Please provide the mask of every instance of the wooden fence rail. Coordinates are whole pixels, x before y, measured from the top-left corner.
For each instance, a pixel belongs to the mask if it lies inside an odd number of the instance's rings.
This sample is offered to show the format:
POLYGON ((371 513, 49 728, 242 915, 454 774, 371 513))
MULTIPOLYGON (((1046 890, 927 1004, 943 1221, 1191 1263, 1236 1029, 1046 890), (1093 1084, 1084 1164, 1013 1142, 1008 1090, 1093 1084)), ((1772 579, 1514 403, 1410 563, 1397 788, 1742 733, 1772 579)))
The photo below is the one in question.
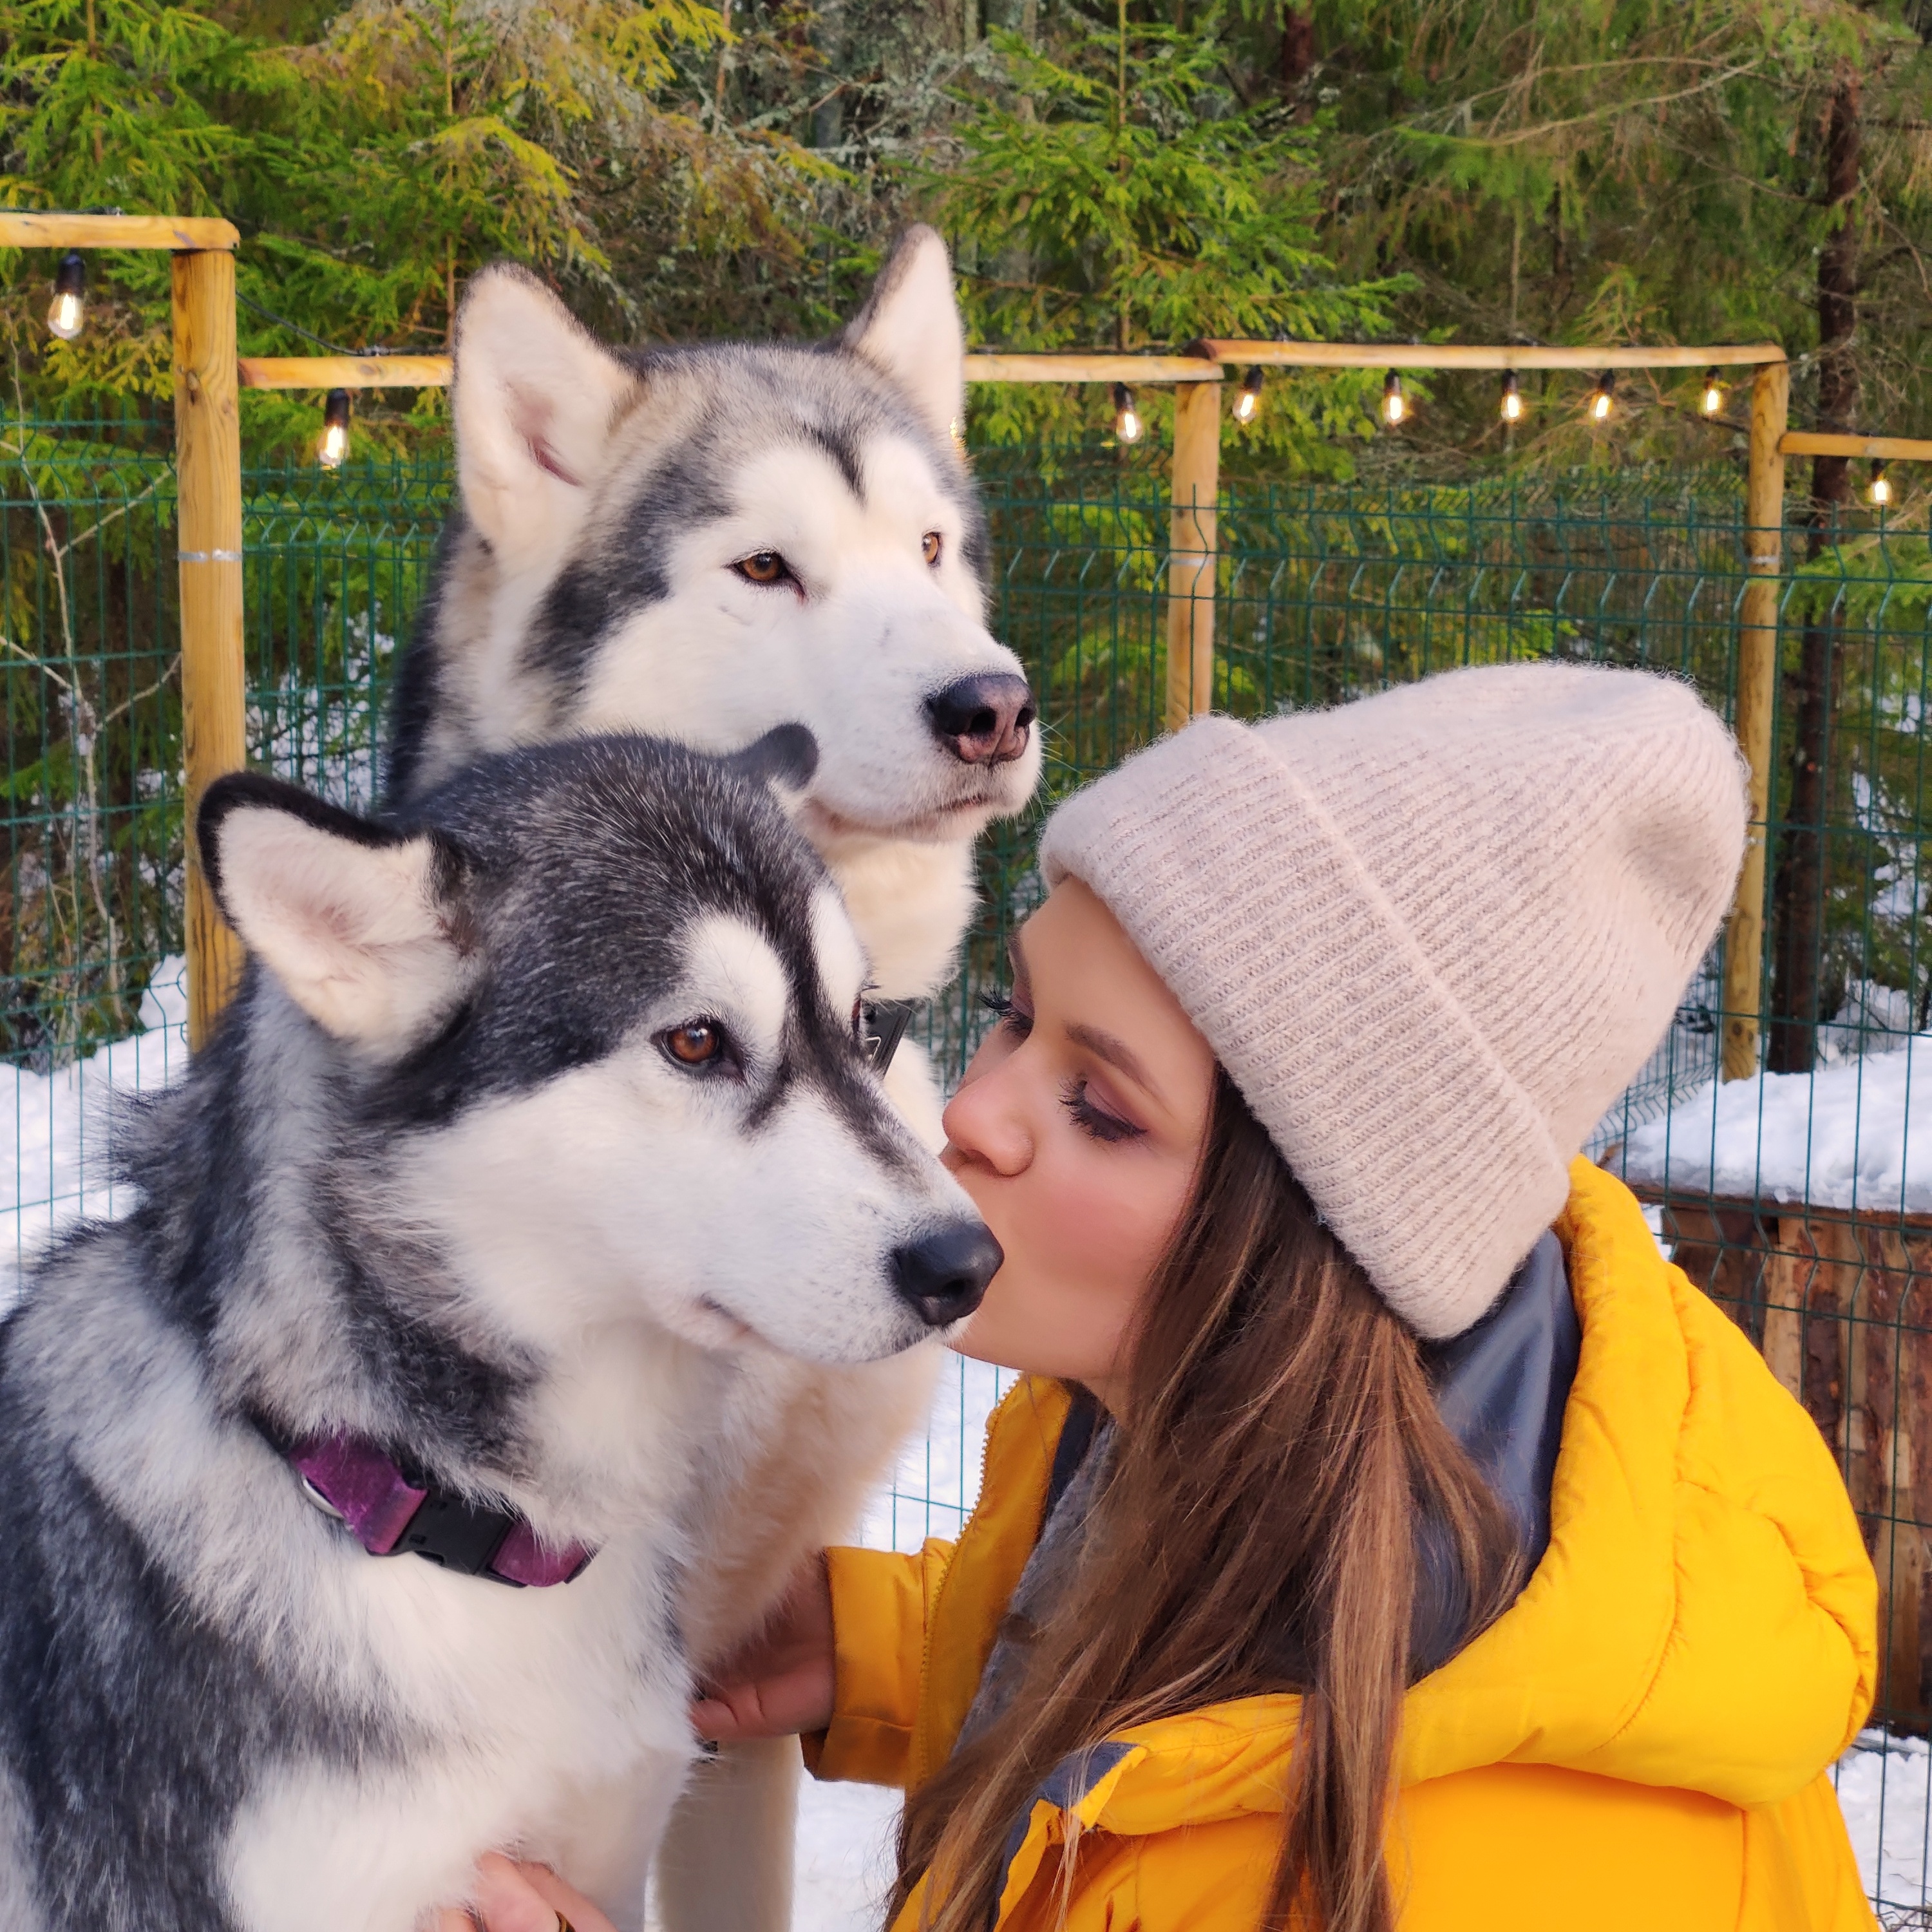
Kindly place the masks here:
MULTIPOLYGON (((1768 803, 1786 458, 1820 453, 1898 460, 1932 460, 1932 442, 1789 432, 1786 352, 1776 344, 1633 346, 1308 343, 1208 338, 1180 356, 970 352, 964 368, 968 382, 1048 382, 1174 387, 1176 397, 1166 619, 1165 725, 1172 730, 1211 705, 1214 687, 1220 387, 1228 367, 1494 370, 1753 368, 1747 512, 1748 582, 1741 601, 1735 727, 1751 773, 1751 838, 1728 930, 1720 1066, 1724 1078, 1745 1078, 1758 1070, 1768 803)), ((236 358, 232 225, 217 219, 0 212, 0 247, 166 249, 174 253, 177 436, 180 485, 186 806, 190 818, 208 782, 244 761, 238 387, 312 390, 446 386, 452 374, 446 356, 236 358)), ((204 890, 190 838, 188 922, 191 1044, 199 1044, 231 986, 238 953, 204 890)))

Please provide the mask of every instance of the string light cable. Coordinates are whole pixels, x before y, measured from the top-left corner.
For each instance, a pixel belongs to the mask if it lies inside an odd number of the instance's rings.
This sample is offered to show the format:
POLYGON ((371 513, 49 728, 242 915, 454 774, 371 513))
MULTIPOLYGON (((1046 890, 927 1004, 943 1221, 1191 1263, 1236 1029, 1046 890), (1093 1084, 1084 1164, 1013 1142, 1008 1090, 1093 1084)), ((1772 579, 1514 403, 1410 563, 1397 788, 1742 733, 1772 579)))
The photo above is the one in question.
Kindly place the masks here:
POLYGON ((360 358, 383 356, 392 352, 388 347, 380 345, 358 349, 346 346, 325 338, 266 306, 237 290, 236 301, 271 323, 295 335, 329 355, 360 358))

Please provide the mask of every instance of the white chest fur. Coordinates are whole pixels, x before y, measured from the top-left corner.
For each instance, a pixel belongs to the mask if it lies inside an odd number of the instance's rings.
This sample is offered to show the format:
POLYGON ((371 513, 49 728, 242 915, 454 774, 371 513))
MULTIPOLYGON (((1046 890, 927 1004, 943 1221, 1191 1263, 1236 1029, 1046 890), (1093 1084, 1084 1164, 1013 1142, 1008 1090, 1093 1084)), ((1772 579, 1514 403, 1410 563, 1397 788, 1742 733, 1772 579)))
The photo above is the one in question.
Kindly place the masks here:
POLYGON ((605 1550, 573 1585, 523 1592, 440 1572, 413 1558, 375 1559, 353 1551, 329 1566, 332 1648, 356 1634, 360 1663, 336 1681, 346 1706, 365 1711, 400 1743, 356 1764, 318 1755, 265 1762, 230 1832, 226 1870, 238 1918, 253 1932, 413 1932, 430 1907, 462 1902, 482 1852, 494 1848, 552 1861, 600 1902, 624 1932, 641 1924, 645 1858, 682 1782, 692 1748, 685 1718, 688 1684, 665 1623, 668 1570, 635 1544, 605 1550))

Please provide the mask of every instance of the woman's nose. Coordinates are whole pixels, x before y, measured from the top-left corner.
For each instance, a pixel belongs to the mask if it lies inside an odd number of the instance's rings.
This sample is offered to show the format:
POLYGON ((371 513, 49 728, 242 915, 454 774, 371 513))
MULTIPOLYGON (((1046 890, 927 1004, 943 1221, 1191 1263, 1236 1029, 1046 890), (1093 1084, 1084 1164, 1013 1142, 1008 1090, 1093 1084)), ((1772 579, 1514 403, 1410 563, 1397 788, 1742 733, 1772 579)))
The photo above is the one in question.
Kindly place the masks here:
POLYGON ((1033 1158, 1034 1137, 1019 1102, 1018 1083, 1010 1078, 1014 1063, 1010 1060, 962 1086, 944 1110, 942 1123, 948 1137, 947 1165, 978 1165, 1010 1178, 1024 1171, 1033 1158))

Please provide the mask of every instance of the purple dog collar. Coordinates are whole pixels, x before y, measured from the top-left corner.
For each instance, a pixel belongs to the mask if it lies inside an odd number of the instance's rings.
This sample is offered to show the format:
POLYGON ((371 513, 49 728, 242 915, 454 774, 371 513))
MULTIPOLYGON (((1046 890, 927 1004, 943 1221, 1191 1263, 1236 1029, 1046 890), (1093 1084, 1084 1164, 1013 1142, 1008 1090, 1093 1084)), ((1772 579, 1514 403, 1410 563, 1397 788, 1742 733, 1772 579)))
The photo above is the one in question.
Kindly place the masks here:
POLYGON ((526 1518, 514 1512, 488 1509, 433 1486, 411 1484, 394 1460, 368 1439, 345 1432, 302 1440, 286 1456, 312 1501, 341 1522, 372 1556, 412 1553, 463 1574, 477 1575, 517 1587, 547 1588, 570 1582, 587 1565, 595 1552, 576 1542, 556 1550, 542 1544, 526 1518))

